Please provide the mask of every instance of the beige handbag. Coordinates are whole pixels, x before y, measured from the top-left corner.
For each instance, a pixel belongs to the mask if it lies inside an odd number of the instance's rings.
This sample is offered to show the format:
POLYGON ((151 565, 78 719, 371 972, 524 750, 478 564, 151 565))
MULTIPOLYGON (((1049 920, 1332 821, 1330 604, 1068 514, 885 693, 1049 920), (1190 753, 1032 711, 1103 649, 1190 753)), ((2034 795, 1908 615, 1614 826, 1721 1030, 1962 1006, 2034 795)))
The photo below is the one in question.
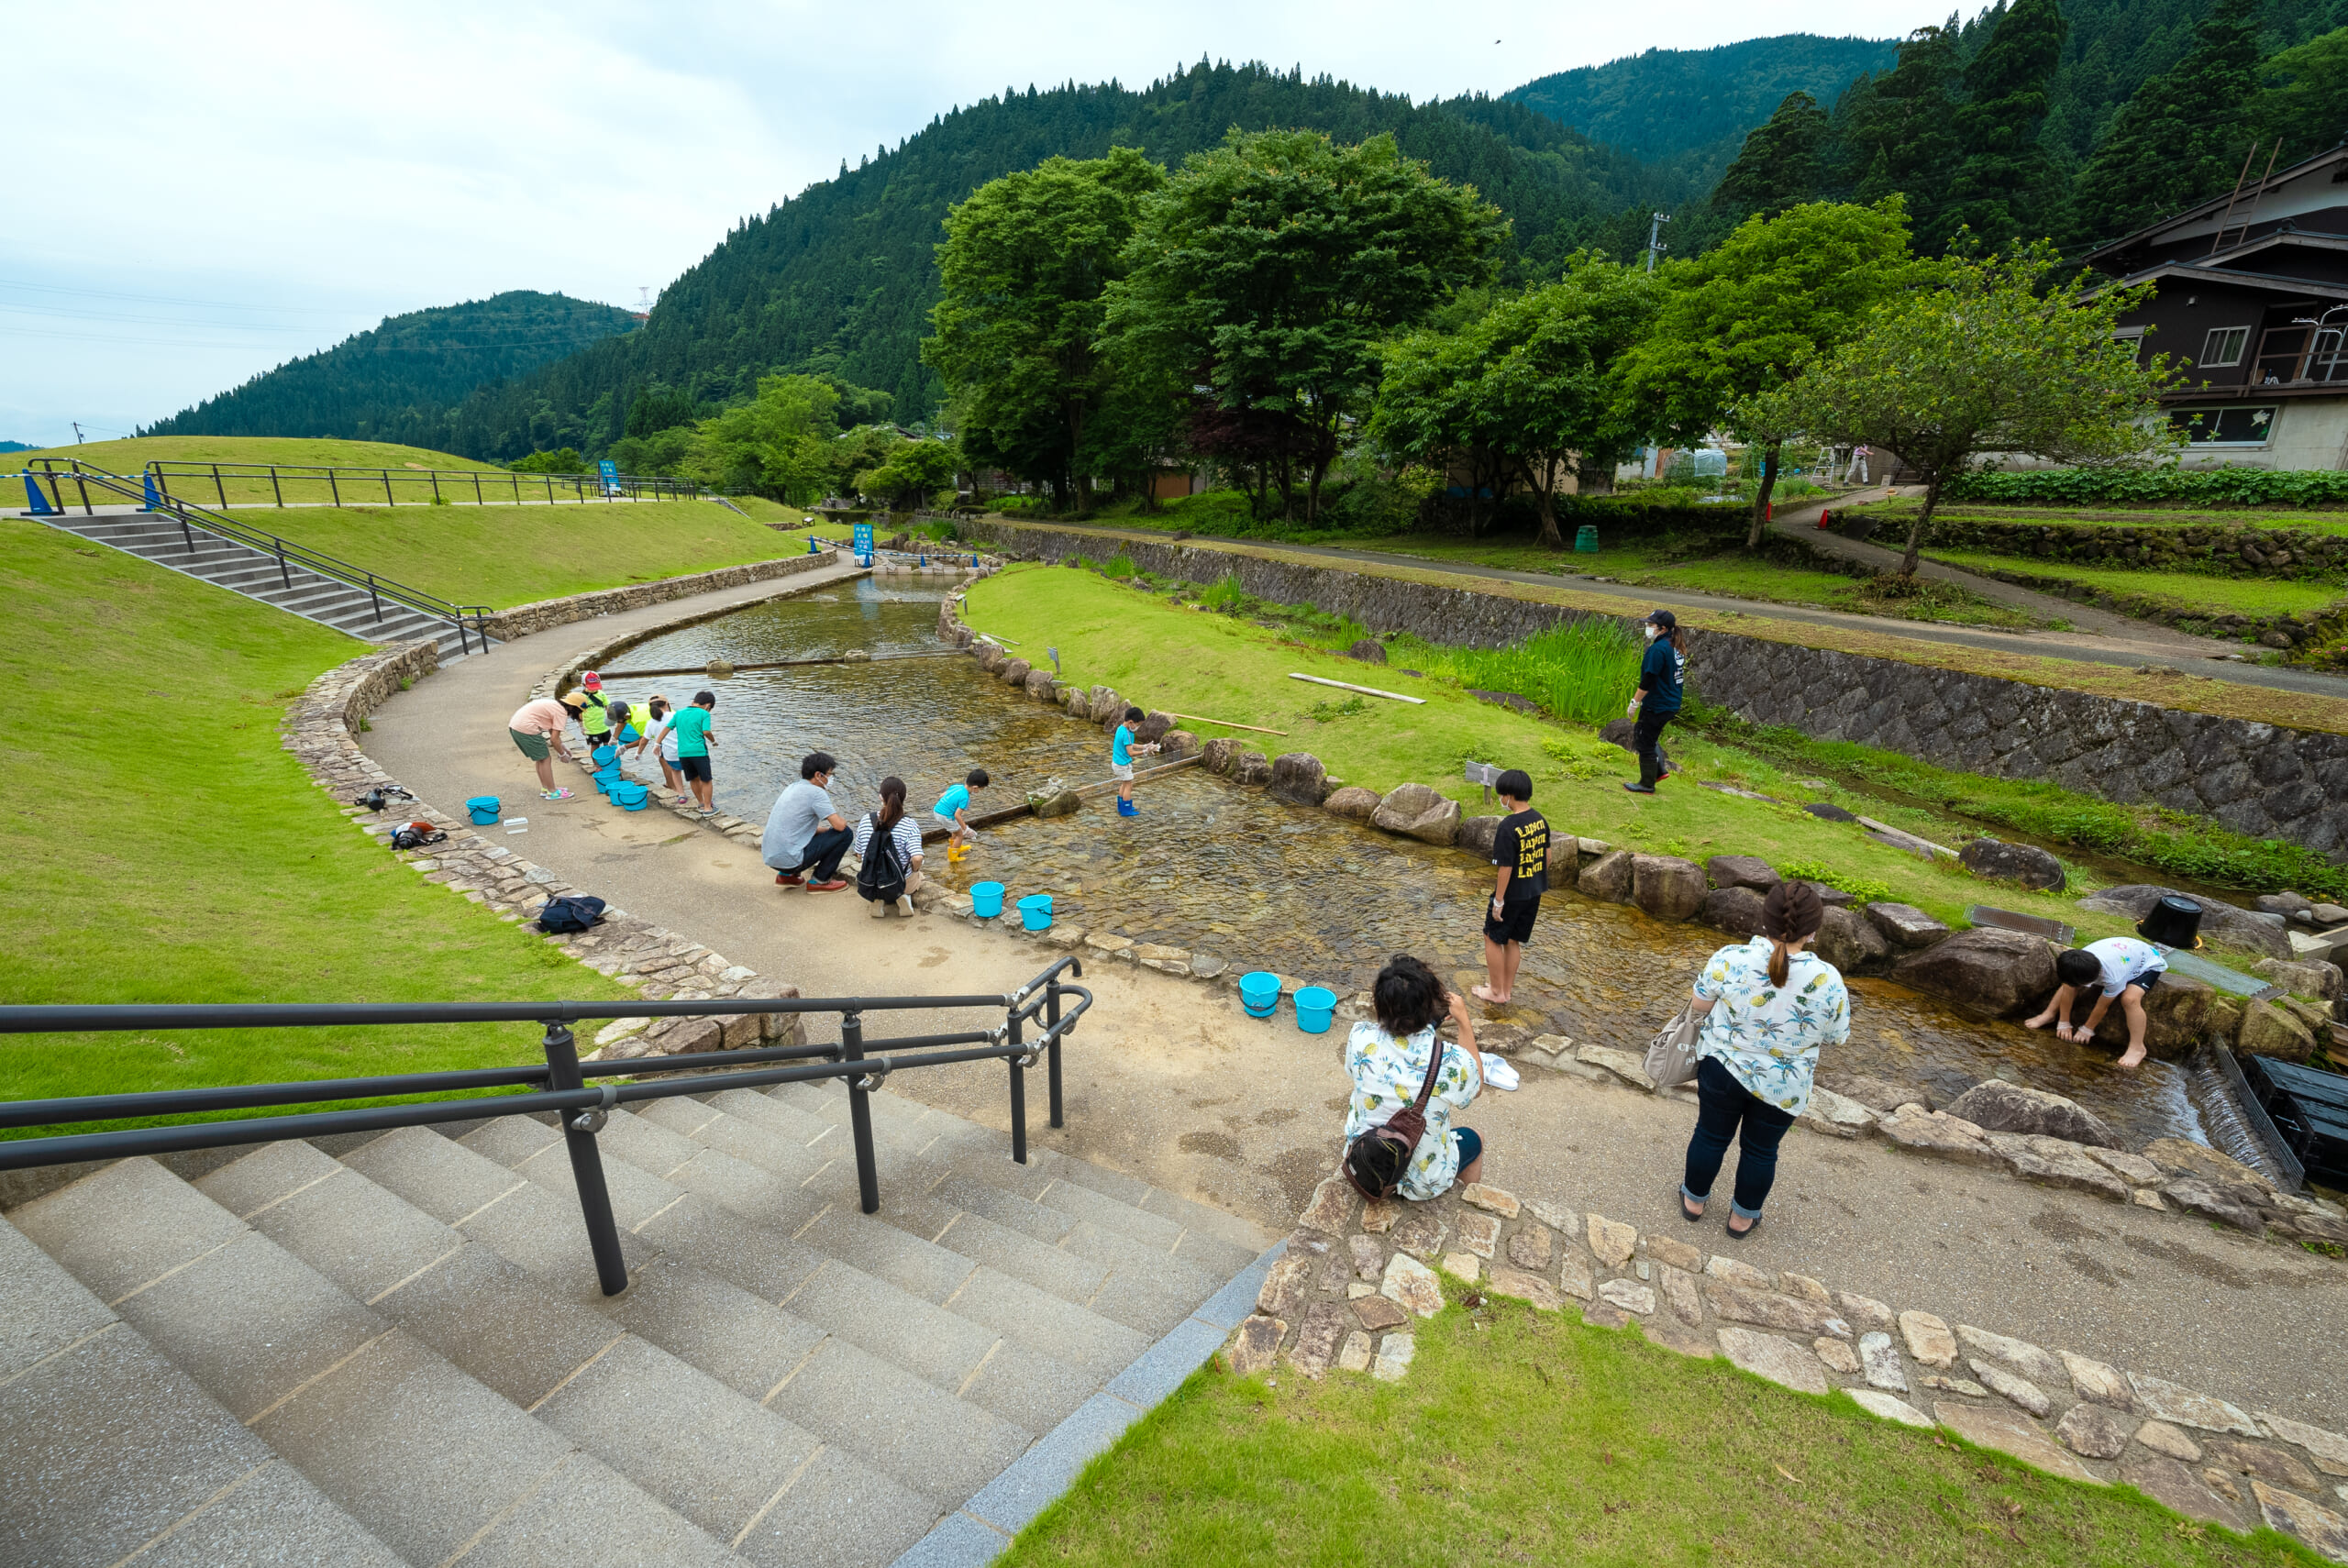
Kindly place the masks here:
POLYGON ((1691 1081, 1697 1075, 1698 1040, 1701 1021, 1694 1014, 1692 1001, 1651 1039, 1642 1067, 1660 1091, 1691 1081))

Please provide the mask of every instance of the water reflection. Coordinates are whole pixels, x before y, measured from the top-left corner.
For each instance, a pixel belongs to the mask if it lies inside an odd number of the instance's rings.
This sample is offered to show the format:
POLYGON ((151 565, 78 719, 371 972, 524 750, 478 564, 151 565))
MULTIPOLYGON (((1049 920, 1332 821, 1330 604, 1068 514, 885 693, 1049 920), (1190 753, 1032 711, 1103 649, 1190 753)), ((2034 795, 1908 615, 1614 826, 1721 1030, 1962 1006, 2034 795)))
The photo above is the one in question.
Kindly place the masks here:
MULTIPOLYGON (((1402 841, 1191 771, 1142 785, 1142 816, 1120 820, 1104 801, 1055 822, 1027 820, 991 833, 947 881, 1002 880, 1014 896, 1051 891, 1060 922, 1217 955, 1240 968, 1271 968, 1348 993, 1365 988, 1389 954, 1418 951, 1466 984, 1481 978, 1480 916, 1490 876, 1460 853, 1402 841)), ((1107 778, 1107 741, 1101 731, 1020 697, 962 657, 748 672, 718 684, 717 798, 723 809, 759 821, 805 752, 821 746, 840 759, 836 795, 848 811, 867 809, 884 773, 904 776, 918 811, 974 765, 996 778, 980 807, 1011 805, 1048 775, 1083 782, 1107 778)), ((2122 1076, 2108 1057, 2008 1023, 1984 1021, 1885 981, 1855 980, 1854 1032, 1822 1066, 1929 1087, 1941 1102, 1993 1074, 2070 1097, 2097 1112, 2136 1145, 2163 1135, 2201 1136, 2187 1074, 2157 1061, 2122 1076)), ((1525 958, 1510 1021, 1586 1042, 1637 1050, 1678 1005, 1696 968, 1723 938, 1707 928, 1654 922, 1634 910, 1562 893, 1550 898, 1525 958)), ((696 665, 720 656, 739 664, 865 650, 876 657, 934 653, 938 591, 878 586, 867 580, 827 599, 781 601, 663 635, 613 660, 623 668, 696 665)), ((703 683, 689 677, 617 684, 630 700, 657 687, 675 699, 703 683)))

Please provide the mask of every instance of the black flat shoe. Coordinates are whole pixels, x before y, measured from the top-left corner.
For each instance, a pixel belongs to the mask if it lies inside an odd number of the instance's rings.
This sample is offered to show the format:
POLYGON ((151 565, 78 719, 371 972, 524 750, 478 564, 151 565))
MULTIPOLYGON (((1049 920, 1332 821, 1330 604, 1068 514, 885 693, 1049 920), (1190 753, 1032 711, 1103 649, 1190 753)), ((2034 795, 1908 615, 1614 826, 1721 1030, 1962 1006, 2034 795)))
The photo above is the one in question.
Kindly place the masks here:
POLYGON ((1724 1232, 1731 1240, 1742 1241, 1749 1237, 1758 1230, 1762 1221, 1757 1216, 1746 1229, 1741 1231, 1724 1224, 1724 1232))
POLYGON ((1704 1217, 1703 1210, 1692 1209, 1689 1207, 1689 1201, 1683 1192, 1677 1195, 1683 1219, 1689 1222, 1700 1222, 1704 1217))

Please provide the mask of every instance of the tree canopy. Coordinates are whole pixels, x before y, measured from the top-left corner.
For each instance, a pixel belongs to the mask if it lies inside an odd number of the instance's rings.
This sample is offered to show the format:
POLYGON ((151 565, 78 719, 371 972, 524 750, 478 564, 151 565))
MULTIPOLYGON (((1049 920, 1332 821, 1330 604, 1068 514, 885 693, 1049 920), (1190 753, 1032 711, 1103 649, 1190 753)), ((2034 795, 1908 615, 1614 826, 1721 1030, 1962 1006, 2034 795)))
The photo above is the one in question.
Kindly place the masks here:
POLYGON ((2110 238, 2128 234, 2233 182, 2248 151, 2240 116, 2255 86, 2261 55, 2258 35, 2259 0, 2216 0, 2196 27, 2192 49, 2170 69, 2145 82, 2124 105, 2079 178, 2075 198, 2077 227, 2083 237, 2110 238))
POLYGON ((1712 195, 1713 205, 1742 215, 1771 215, 1814 198, 1826 182, 1823 155, 1831 131, 1830 119, 1809 93, 1798 91, 1787 95, 1767 122, 1749 134, 1712 195))

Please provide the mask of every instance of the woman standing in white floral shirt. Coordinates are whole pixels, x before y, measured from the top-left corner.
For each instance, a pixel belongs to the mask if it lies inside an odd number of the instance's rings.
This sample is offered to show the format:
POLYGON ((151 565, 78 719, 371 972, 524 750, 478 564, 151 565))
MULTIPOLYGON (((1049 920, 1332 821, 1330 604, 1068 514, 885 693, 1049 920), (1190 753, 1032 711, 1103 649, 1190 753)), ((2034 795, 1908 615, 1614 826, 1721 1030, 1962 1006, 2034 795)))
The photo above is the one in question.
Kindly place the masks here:
POLYGON ((1774 1180, 1779 1142, 1809 1102, 1820 1047, 1849 1038, 1847 990, 1836 968, 1805 949, 1823 922, 1824 904, 1808 883, 1781 881, 1766 896, 1760 936, 1717 950, 1694 985, 1691 1011, 1703 1021, 1698 1038, 1699 1118, 1689 1146, 1680 1198, 1684 1219, 1699 1221, 1732 1138, 1739 1143, 1740 1157, 1726 1232, 1733 1240, 1752 1234, 1774 1180))
POLYGON ((1444 1052, 1444 1062, 1424 1110, 1425 1129, 1397 1189, 1402 1198, 1423 1202, 1440 1197, 1456 1180, 1472 1183, 1479 1179, 1482 1141, 1475 1130, 1450 1126, 1453 1112, 1466 1110, 1483 1088, 1482 1071, 1467 1008, 1419 958, 1399 954, 1380 972, 1372 989, 1376 1020, 1354 1023, 1346 1045, 1346 1066, 1353 1082, 1345 1135, 1347 1144, 1413 1102, 1424 1085, 1434 1052, 1444 1052), (1458 1043, 1443 1043, 1436 1029, 1447 1015, 1456 1025, 1458 1043))

